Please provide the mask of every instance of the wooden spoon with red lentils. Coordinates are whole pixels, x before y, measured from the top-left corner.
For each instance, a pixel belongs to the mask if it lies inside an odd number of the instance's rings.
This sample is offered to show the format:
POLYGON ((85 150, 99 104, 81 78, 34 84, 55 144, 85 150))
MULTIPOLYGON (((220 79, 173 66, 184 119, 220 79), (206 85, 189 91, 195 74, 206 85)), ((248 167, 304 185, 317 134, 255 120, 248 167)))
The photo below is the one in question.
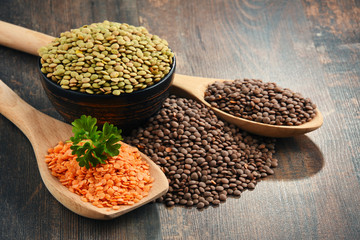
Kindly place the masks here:
MULTIPOLYGON (((117 198, 114 192, 120 188, 116 186, 116 181, 127 181, 148 180, 149 176, 144 175, 124 176, 125 180, 120 176, 112 177, 111 174, 118 173, 131 167, 123 165, 125 161, 121 161, 116 157, 111 159, 108 167, 105 163, 97 169, 91 169, 84 175, 85 168, 78 168, 79 172, 78 174, 83 180, 90 181, 90 188, 94 188, 93 193, 80 196, 76 191, 85 191, 80 179, 75 179, 70 171, 66 177, 62 177, 61 174, 66 171, 67 165, 76 163, 70 153, 65 150, 61 156, 62 160, 70 159, 68 163, 60 166, 56 166, 57 160, 52 160, 60 156, 55 154, 60 152, 64 147, 56 145, 61 141, 68 141, 72 135, 72 126, 48 116, 35 109, 24 101, 17 95, 4 83, 0 79, 0 113, 14 123, 27 137, 33 146, 40 174, 45 185, 51 194, 62 204, 70 210, 82 216, 94 219, 106 220, 115 218, 135 209, 156 199, 166 193, 168 189, 168 180, 160 168, 149 158, 143 154, 134 150, 141 159, 136 159, 136 161, 143 161, 144 165, 148 166, 152 183, 151 187, 146 195, 138 201, 127 201, 127 196, 126 192, 121 195, 117 198), (91 175, 92 173, 93 178, 85 179, 85 175, 91 175), (121 204, 112 205, 111 201, 117 201, 121 204), (95 179, 101 177, 101 181, 95 184, 95 179), (104 189, 109 184, 111 188, 104 189), (109 199, 105 196, 109 194, 109 199), (101 191, 97 194, 96 195, 96 191, 101 191)), ((133 148, 123 143, 123 148, 133 148)), ((149 188, 149 186, 138 186, 142 188, 149 188)), ((123 154, 118 158, 124 158, 123 154)), ((75 168, 68 168, 72 170, 75 168)))

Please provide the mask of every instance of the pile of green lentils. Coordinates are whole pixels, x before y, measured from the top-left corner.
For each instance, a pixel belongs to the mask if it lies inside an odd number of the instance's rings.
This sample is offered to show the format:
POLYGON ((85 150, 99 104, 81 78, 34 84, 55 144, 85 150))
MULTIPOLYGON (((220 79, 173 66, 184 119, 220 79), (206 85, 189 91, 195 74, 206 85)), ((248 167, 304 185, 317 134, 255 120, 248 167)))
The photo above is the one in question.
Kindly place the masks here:
POLYGON ((158 82, 168 74, 172 66, 174 54, 170 49, 166 40, 162 39, 156 35, 150 34, 145 27, 137 27, 123 23, 105 21, 101 23, 95 23, 65 32, 53 41, 47 46, 39 49, 39 53, 41 57, 41 71, 50 79, 61 86, 62 88, 91 94, 108 94, 119 95, 122 93, 130 93, 137 90, 143 89, 158 82))

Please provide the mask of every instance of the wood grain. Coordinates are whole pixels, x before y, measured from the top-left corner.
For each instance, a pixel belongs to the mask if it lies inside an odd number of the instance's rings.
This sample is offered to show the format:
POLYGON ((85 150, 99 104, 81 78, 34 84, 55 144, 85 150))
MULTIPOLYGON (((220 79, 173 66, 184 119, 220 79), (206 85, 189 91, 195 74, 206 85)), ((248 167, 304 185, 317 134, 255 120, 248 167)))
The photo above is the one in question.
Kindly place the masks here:
MULTIPOLYGON (((324 125, 318 130, 303 136, 279 140, 276 146, 279 166, 274 175, 259 183, 253 191, 244 192, 239 199, 233 198, 215 208, 211 207, 202 211, 178 207, 169 209, 160 204, 149 204, 110 222, 105 223, 80 217, 67 210, 54 200, 41 182, 30 143, 12 123, 0 115, 0 157, 2 164, 0 171, 1 214, 0 239, 222 239, 360 239, 360 233, 360 132, 359 115, 360 55, 359 0, 307 0, 223 1, 217 0, 195 1, 166 0, 52 1, 18 1, 2 0, 0 11, 0 20, 15 24, 54 36, 65 30, 105 19, 145 26, 152 32, 167 40, 177 56, 177 73, 187 75, 225 79, 254 78, 275 82, 279 85, 301 93, 315 102, 324 115, 324 125)), ((62 120, 51 105, 42 89, 36 67, 36 58, 24 53, 0 46, 1 63, 0 78, 27 102, 41 111, 62 120)))

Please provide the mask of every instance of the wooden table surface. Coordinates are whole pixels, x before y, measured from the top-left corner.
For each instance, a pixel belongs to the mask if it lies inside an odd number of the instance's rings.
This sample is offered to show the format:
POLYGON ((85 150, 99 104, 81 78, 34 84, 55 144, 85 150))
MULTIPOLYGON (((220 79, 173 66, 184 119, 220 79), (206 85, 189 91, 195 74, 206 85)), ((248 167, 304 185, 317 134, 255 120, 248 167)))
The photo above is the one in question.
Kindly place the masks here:
MULTIPOLYGON (((302 136, 278 140, 276 146, 279 165, 274 175, 261 181, 254 190, 244 192, 240 198, 230 198, 223 204, 200 211, 195 208, 172 207, 167 209, 163 204, 151 203, 111 221, 98 221, 81 217, 71 212, 58 203, 46 189, 40 177, 31 145, 24 135, 6 117, 0 116, 0 192, 1 196, 0 211, 1 218, 0 239, 214 239, 360 239, 360 109, 359 105, 360 81, 360 2, 356 0, 259 0, 255 1, 241 0, 172 1, 168 0, 48 1, 21 1, 1 0, 0 11, 0 20, 8 22, 55 36, 64 31, 87 24, 107 20, 145 26, 149 31, 167 39, 177 58, 177 73, 197 76, 232 79, 241 78, 255 78, 273 82, 301 93, 315 102, 324 115, 324 124, 320 129, 302 136)), ((0 46, 0 78, 22 98, 37 109, 53 117, 62 120, 49 101, 42 88, 37 70, 37 57, 0 46)))

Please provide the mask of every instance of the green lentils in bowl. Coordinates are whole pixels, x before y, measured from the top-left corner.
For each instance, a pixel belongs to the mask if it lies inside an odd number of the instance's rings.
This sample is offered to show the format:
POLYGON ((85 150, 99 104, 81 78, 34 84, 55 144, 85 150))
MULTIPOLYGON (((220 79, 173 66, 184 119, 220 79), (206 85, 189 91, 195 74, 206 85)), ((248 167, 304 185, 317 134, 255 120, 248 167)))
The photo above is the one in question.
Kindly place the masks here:
POLYGON ((149 33, 145 27, 137 27, 124 23, 120 23, 105 21, 101 23, 95 23, 76 29, 62 33, 59 38, 54 39, 49 45, 39 49, 41 67, 41 71, 50 79, 65 89, 91 94, 108 94, 119 95, 122 93, 130 93, 137 90, 143 89, 158 82, 169 73, 172 66, 174 54, 168 46, 168 42, 155 35, 149 33))

